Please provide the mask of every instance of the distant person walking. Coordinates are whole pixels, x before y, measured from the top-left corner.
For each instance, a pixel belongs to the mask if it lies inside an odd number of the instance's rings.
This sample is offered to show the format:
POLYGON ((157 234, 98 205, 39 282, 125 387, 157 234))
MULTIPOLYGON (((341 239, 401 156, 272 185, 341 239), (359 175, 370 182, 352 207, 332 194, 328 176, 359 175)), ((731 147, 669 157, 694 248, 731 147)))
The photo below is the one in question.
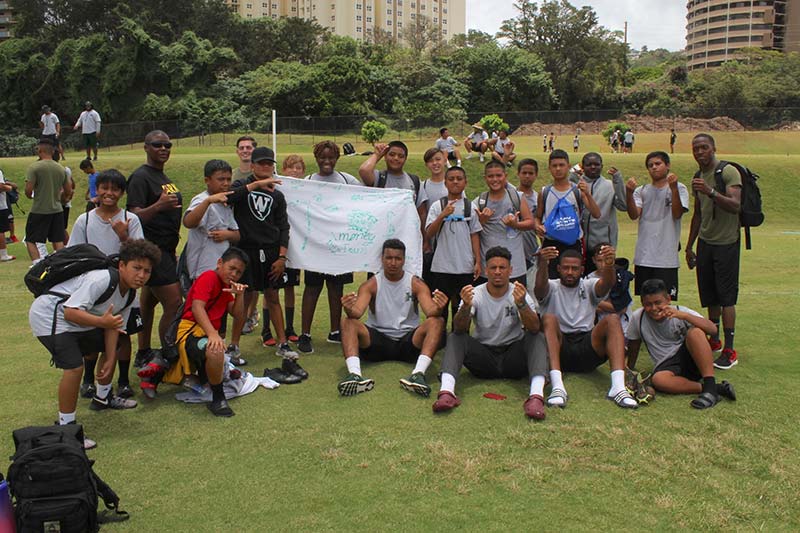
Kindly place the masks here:
POLYGON ((50 139, 54 144, 57 150, 60 154, 62 160, 65 160, 63 148, 60 142, 61 130, 60 120, 56 114, 52 112, 50 107, 44 104, 41 109, 43 114, 41 115, 39 124, 42 129, 41 137, 50 139))
POLYGON ((677 135, 674 128, 672 130, 671 128, 670 141, 670 153, 674 153, 674 147, 677 139, 677 135))
POLYGON ((92 151, 94 155, 93 160, 97 161, 98 143, 98 139, 100 135, 101 127, 101 118, 99 114, 93 107, 91 101, 86 101, 84 105, 84 110, 80 115, 77 121, 73 127, 73 130, 77 130, 79 126, 81 128, 87 160, 91 157, 92 151))

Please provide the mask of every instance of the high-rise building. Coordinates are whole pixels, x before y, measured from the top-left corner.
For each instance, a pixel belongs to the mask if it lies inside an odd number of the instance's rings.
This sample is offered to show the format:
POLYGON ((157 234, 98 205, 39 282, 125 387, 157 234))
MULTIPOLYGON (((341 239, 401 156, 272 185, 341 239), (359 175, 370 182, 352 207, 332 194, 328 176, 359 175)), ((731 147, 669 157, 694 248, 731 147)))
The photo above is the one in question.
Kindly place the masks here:
POLYGON ((0 0, 0 41, 10 38, 12 35, 13 20, 12 13, 12 9, 7 0, 0 0))
POLYGON ((742 48, 751 47, 784 51, 800 51, 800 0, 751 0, 739 1, 717 0, 689 0, 687 4, 686 47, 688 69, 700 69, 718 66, 726 61, 737 58, 742 48))
POLYGON ((245 18, 270 17, 297 17, 309 20, 314 19, 321 25, 328 28, 335 34, 364 40, 376 32, 385 32, 393 37, 403 39, 403 30, 412 27, 424 18, 428 26, 436 29, 443 39, 448 39, 454 35, 466 32, 466 0, 349 0, 345 1, 325 0, 270 0, 264 1, 242 0, 225 0, 232 10, 245 18))

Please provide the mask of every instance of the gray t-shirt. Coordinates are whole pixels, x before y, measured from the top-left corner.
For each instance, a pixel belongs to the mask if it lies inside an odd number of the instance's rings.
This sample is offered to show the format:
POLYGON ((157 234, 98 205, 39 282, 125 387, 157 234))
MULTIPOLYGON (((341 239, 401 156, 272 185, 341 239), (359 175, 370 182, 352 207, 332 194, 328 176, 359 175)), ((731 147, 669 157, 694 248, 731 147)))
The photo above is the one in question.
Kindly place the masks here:
MULTIPOLYGON (((511 277, 513 278, 526 275, 526 267, 524 253, 524 243, 519 231, 505 225, 501 219, 508 214, 513 214, 515 210, 509 195, 504 193, 501 200, 497 201, 488 197, 486 207, 492 210, 493 214, 486 223, 482 225, 482 229, 480 242, 481 246, 481 256, 483 273, 485 276, 485 253, 494 246, 502 246, 508 249, 512 254, 511 264, 512 268, 511 277)), ((473 201, 473 209, 479 210, 479 197, 473 201)), ((512 188, 507 190, 512 194, 520 194, 512 188)))
MULTIPOLYGON (((693 326, 688 321, 672 318, 656 321, 652 319, 640 308, 633 312, 626 335, 629 340, 643 340, 647 348, 655 367, 674 355, 684 343, 689 329, 693 326)), ((699 313, 685 307, 673 306, 674 308, 694 316, 701 317, 699 313)))
MULTIPOLYGON (((186 253, 187 266, 191 279, 196 279, 205 271, 215 269, 218 260, 231 244, 227 241, 215 242, 209 237, 208 232, 218 230, 239 230, 238 225, 234 217, 232 208, 219 203, 210 204, 197 227, 189 229, 186 253)), ((192 198, 187 213, 198 207, 209 195, 208 191, 204 191, 192 198)))
POLYGON ((436 142, 436 148, 441 151, 448 152, 452 152, 454 147, 457 145, 457 141, 451 136, 445 138, 438 138, 436 142))
MULTIPOLYGON (((401 174, 397 174, 387 173, 385 188, 393 188, 406 189, 416 193, 414 182, 409 175, 405 171, 401 174)), ((416 196, 415 203, 416 207, 422 206, 428 199, 424 189, 421 185, 419 192, 416 196)), ((375 181, 373 187, 377 187, 379 180, 382 171, 374 170, 374 177, 375 181)))
MULTIPOLYGON (((507 291, 501 298, 495 298, 490 295, 486 284, 475 287, 471 315, 475 328, 472 335, 478 342, 490 346, 502 346, 510 344, 522 338, 524 334, 522 323, 513 296, 513 284, 509 283, 507 291)), ((533 311, 535 309, 533 300, 526 294, 526 303, 533 311)))
POLYGON ((425 192, 429 207, 443 197, 449 195, 443 179, 441 182, 435 182, 429 179, 422 183, 422 188, 425 192))
POLYGON ((121 209, 108 222, 100 217, 96 209, 89 212, 79 215, 74 225, 69 239, 68 246, 86 243, 94 245, 107 255, 119 254, 121 243, 119 237, 112 227, 113 222, 128 220, 128 240, 144 239, 143 230, 138 215, 121 209))
MULTIPOLYGON (((649 183, 635 189, 633 196, 635 205, 641 209, 641 215, 638 221, 638 232, 634 258, 634 264, 640 266, 663 268, 679 268, 678 250, 680 241, 681 225, 680 219, 674 219, 672 215, 672 192, 669 186, 658 188, 649 183)), ((679 195, 683 211, 688 211, 689 203, 688 189, 682 184, 678 183, 679 195)))
MULTIPOLYGON (((472 253, 471 234, 476 233, 482 230, 477 214, 473 210, 469 220, 444 220, 436 239, 436 247, 431 268, 432 272, 455 274, 469 274, 473 272, 474 258, 472 253)), ((426 229, 435 221, 442 212, 441 201, 439 200, 431 204, 426 223, 426 229)), ((454 218, 464 217, 464 199, 459 199, 454 206, 455 212, 450 216, 454 218)), ((473 205, 467 202, 468 209, 473 205)))
POLYGON ((405 271, 403 278, 395 282, 389 281, 381 270, 375 276, 377 288, 374 304, 374 313, 372 304, 369 309, 366 325, 375 329, 393 339, 400 339, 408 333, 415 330, 419 325, 419 317, 416 300, 413 295, 412 284, 413 275, 405 271))
MULTIPOLYGON (((521 231, 522 234, 525 257, 532 259, 534 255, 539 249, 539 243, 536 234, 534 230, 521 231)), ((521 191, 518 191, 523 199, 525 200, 532 214, 536 212, 538 201, 538 194, 533 190, 529 196, 521 191)))
POLYGON ((312 181, 319 181, 329 183, 333 183, 353 185, 362 185, 360 181, 353 176, 347 173, 334 170, 332 174, 325 176, 318 173, 314 173, 306 178, 312 181))
POLYGON ((80 309, 96 316, 102 316, 111 305, 113 305, 113 315, 122 314, 123 326, 127 324, 131 307, 136 304, 124 307, 128 300, 128 293, 120 294, 119 288, 115 290, 110 298, 101 304, 94 304, 107 289, 110 283, 110 275, 108 270, 94 270, 81 275, 54 286, 51 291, 71 296, 62 304, 57 303, 60 297, 52 294, 44 294, 35 299, 29 311, 29 321, 34 335, 38 337, 52 335, 53 308, 57 305, 55 334, 70 332, 88 331, 94 328, 79 325, 68 321, 64 318, 64 307, 80 309))
POLYGON ((559 322, 561 333, 587 332, 592 330, 594 326, 595 312, 596 308, 603 299, 598 297, 595 292, 598 279, 581 278, 578 284, 574 287, 568 287, 562 284, 560 280, 548 280, 549 288, 548 294, 541 301, 543 312, 555 315, 559 322))

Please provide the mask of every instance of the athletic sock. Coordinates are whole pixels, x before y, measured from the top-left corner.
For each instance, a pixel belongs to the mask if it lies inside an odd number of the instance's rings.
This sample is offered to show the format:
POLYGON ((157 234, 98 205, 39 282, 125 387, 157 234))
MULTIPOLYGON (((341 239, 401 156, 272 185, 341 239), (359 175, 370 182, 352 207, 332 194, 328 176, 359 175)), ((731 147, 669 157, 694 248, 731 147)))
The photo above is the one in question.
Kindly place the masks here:
POLYGON ((118 360, 119 373, 117 382, 120 387, 129 385, 129 374, 130 360, 118 360))
POLYGON ((97 360, 98 359, 88 359, 84 358, 84 365, 83 384, 92 384, 94 381, 94 376, 97 360))
POLYGON ((5 259, 7 259, 9 256, 6 248, 2 248, 4 249, 0 249, 0 258, 5 259))
POLYGON ((425 374, 428 368, 432 361, 432 360, 428 355, 421 354, 418 358, 415 366, 412 372, 412 374, 420 373, 425 374))
POLYGON ((360 358, 357 356, 346 357, 346 365, 349 373, 356 374, 361 376, 360 358))
POLYGON ((112 388, 111 383, 103 385, 98 382, 96 386, 96 391, 97 389, 96 396, 102 399, 108 398, 112 388))
POLYGON ((462 166, 462 162, 459 158, 459 160, 457 160, 457 166, 460 166, 458 167, 462 166))
POLYGON ((550 373, 551 390, 558 389, 565 390, 565 388, 562 377, 562 372, 559 370, 550 370, 549 375, 550 373))
POLYGON ((714 376, 708 377, 702 377, 702 393, 709 393, 713 395, 717 395, 717 391, 716 384, 714 376))
POLYGON ((625 384, 624 377, 625 375, 624 370, 615 370, 611 372, 611 388, 609 392, 609 396, 614 396, 620 392, 625 389, 625 384))
POLYGON ((530 390, 529 394, 532 395, 536 394, 537 395, 543 396, 545 380, 545 376, 541 375, 537 375, 532 378, 531 383, 530 390))
POLYGON ((724 328, 724 348, 732 350, 734 349, 734 328, 724 328))
POLYGON ((72 411, 74 412, 69 413, 65 413, 59 412, 58 417, 59 415, 58 421, 60 425, 66 425, 76 421, 76 412, 72 411))
POLYGON ((713 319, 709 318, 716 327, 718 331, 714 334, 710 336, 713 341, 719 341, 720 339, 719 333, 720 319, 718 316, 716 319, 713 319))
POLYGON ((440 392, 448 392, 454 394, 456 379, 454 376, 448 373, 441 373, 441 385, 440 392))
POLYGON ((226 399, 224 393, 223 386, 222 382, 215 385, 211 384, 210 386, 212 393, 212 402, 218 402, 226 399))
POLYGON ((294 307, 290 307, 286 306, 285 309, 285 330, 293 330, 294 307))

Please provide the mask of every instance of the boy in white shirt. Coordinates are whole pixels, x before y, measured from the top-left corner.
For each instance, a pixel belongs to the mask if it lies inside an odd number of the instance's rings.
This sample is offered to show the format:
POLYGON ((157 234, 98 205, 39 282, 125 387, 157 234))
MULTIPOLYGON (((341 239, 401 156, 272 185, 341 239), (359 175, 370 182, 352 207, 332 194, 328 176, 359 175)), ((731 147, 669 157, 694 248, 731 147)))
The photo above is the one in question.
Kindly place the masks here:
POLYGON ((461 158, 458 149, 455 147, 460 144, 451 136, 450 136, 448 128, 440 128, 440 136, 436 142, 436 148, 445 153, 447 158, 447 167, 451 166, 450 162, 455 161, 457 166, 461 166, 461 158))

